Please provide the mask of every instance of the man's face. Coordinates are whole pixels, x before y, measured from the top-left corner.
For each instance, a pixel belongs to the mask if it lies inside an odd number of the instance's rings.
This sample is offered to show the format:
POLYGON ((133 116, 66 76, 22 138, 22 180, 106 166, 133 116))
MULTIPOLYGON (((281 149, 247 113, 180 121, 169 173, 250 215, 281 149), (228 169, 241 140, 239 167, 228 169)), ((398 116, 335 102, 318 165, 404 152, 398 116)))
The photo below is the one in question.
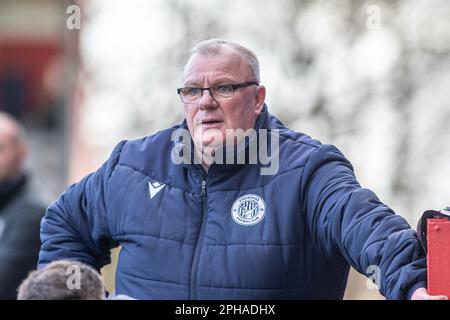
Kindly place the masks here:
MULTIPOLYGON (((225 144, 226 134, 226 129, 241 129, 245 130, 253 128, 257 117, 262 110, 265 97, 265 88, 261 86, 249 86, 235 90, 233 98, 223 101, 215 101, 208 90, 204 90, 200 100, 190 104, 184 103, 185 115, 189 130, 196 146, 206 146, 217 143, 225 144)), ((192 57, 184 71, 184 87, 209 87, 227 84, 236 84, 255 80, 246 61, 232 50, 229 50, 217 55, 207 55, 197 54, 192 57)))
POLYGON ((19 174, 22 163, 23 162, 24 154, 23 146, 19 143, 8 133, 4 132, 0 132, 0 182, 3 182, 9 179, 13 178, 19 174))

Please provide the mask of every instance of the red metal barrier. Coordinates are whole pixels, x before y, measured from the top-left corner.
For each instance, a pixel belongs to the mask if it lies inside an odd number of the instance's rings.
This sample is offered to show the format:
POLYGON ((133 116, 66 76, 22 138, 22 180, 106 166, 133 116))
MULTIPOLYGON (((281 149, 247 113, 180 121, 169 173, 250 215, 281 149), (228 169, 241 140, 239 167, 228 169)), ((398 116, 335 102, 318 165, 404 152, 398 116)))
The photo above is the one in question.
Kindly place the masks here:
POLYGON ((428 292, 432 295, 446 295, 450 298, 450 221, 446 219, 434 218, 427 220, 427 247, 428 251, 427 260, 428 286, 428 292))

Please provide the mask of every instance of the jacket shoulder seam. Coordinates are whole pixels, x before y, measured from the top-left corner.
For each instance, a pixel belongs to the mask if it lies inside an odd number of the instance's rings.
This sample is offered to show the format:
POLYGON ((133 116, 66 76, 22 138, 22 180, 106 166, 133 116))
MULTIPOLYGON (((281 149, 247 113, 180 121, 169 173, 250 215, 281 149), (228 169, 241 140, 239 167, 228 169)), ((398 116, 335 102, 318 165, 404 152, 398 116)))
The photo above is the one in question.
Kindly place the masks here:
POLYGON ((109 181, 113 174, 117 165, 119 164, 120 157, 123 149, 126 144, 127 141, 121 141, 123 142, 119 143, 120 149, 117 150, 117 155, 115 160, 112 166, 111 171, 108 177, 108 181, 109 181))

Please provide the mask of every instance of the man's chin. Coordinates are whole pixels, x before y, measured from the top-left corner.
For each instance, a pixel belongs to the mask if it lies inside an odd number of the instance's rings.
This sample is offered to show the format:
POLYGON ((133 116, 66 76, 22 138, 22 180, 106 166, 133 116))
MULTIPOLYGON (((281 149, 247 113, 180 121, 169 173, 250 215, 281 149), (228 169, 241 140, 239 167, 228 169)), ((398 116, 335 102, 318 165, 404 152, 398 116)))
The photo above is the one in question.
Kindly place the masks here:
POLYGON ((223 146, 223 142, 225 141, 225 136, 222 130, 216 129, 208 129, 206 130, 202 130, 200 134, 197 137, 196 141, 201 143, 202 147, 219 147, 223 146))
POLYGON ((213 141, 215 142, 209 142, 209 140, 207 141, 202 141, 201 145, 204 150, 214 150, 218 148, 222 148, 224 145, 224 143, 219 141, 220 142, 213 141))

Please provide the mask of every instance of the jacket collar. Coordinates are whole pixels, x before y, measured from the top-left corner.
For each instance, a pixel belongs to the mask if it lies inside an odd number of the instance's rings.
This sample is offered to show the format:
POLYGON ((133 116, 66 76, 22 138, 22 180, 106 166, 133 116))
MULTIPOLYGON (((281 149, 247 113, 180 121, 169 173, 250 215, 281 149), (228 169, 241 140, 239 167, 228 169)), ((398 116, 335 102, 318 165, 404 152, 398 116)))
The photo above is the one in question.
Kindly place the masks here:
MULTIPOLYGON (((223 147, 222 150, 221 155, 223 155, 223 160, 221 164, 217 163, 212 164, 209 169, 208 174, 214 174, 220 172, 226 172, 240 169, 249 163, 249 143, 250 139, 257 139, 256 135, 252 135, 238 145, 229 148, 233 148, 234 162, 231 164, 226 163, 225 156, 227 153, 227 147, 223 147), (237 162, 238 155, 244 156, 245 158, 244 164, 237 162)), ((192 138, 189 133, 189 139, 184 139, 187 141, 175 141, 175 143, 180 143, 186 148, 183 150, 189 150, 190 154, 184 159, 189 161, 183 161, 183 165, 189 170, 196 170, 205 175, 204 169, 201 165, 194 162, 195 152, 194 144, 192 138)), ((264 104, 262 112, 257 117, 254 128, 257 133, 262 129, 270 129, 269 127, 282 125, 278 119, 268 113, 268 109, 266 104, 264 104)), ((189 131, 188 130, 186 119, 184 119, 182 123, 178 126, 177 130, 182 129, 184 133, 189 131)))

